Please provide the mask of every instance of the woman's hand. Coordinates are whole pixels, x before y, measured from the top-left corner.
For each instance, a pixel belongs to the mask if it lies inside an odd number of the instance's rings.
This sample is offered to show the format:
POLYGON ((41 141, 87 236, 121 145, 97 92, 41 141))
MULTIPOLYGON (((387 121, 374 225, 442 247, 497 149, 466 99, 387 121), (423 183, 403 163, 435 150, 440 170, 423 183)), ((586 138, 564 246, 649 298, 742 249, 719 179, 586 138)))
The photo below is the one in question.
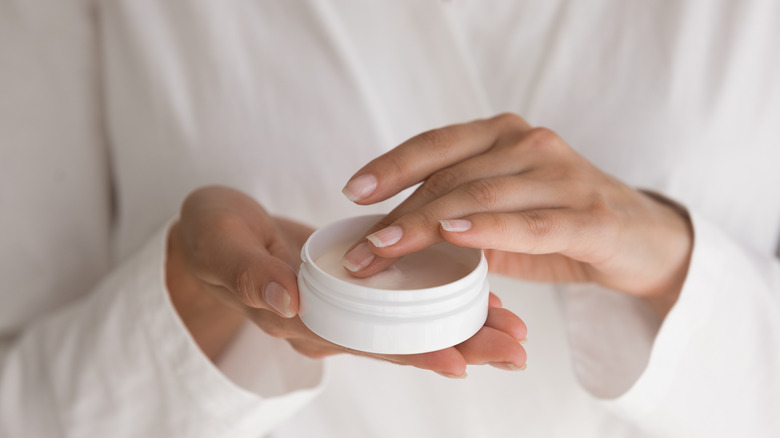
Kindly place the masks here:
POLYGON ((485 249, 491 271, 530 280, 562 282, 594 281, 606 287, 644 298, 662 318, 677 299, 687 272, 692 245, 692 229, 686 213, 657 195, 643 193, 628 186, 601 171, 577 153, 556 134, 546 128, 532 128, 519 115, 503 114, 492 118, 429 131, 413 138, 367 164, 354 175, 344 189, 345 195, 358 204, 371 204, 388 198, 406 188, 422 182, 413 194, 372 229, 368 239, 357 243, 345 254, 344 265, 358 277, 364 277, 384 269, 400 256, 420 250, 442 240, 461 246, 485 249))
POLYGON ((258 203, 243 193, 224 187, 206 187, 193 192, 183 204, 180 219, 170 231, 167 266, 167 282, 174 305, 202 350, 214 361, 247 318, 272 336, 286 339, 296 350, 310 357, 317 358, 344 352, 375 357, 384 360, 431 370, 450 377, 464 376, 466 364, 491 364, 502 369, 516 369, 524 367, 527 356, 518 341, 525 338, 527 328, 519 318, 502 307, 497 297, 491 296, 489 314, 484 327, 472 338, 455 347, 429 353, 409 355, 373 355, 347 349, 324 340, 309 330, 296 315, 299 307, 296 273, 300 264, 300 249, 313 229, 295 222, 270 216, 258 203))

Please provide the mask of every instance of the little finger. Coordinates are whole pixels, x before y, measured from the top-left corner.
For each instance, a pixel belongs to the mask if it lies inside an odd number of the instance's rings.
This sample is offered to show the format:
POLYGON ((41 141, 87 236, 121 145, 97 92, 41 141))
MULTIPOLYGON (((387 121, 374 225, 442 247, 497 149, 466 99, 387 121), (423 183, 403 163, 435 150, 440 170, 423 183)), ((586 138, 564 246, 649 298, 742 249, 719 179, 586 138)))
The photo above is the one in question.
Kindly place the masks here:
POLYGON ((509 334, 493 328, 485 326, 471 338, 455 347, 463 356, 468 364, 502 364, 511 369, 520 369, 524 368, 527 359, 527 355, 525 350, 520 343, 509 334))

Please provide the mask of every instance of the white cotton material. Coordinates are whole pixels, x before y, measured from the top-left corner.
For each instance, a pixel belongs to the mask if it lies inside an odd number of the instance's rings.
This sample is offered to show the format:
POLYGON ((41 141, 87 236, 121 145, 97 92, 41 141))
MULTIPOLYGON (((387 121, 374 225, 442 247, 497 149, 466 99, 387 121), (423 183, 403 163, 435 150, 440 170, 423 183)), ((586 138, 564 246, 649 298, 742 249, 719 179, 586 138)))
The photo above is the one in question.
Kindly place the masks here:
POLYGON ((287 437, 682 437, 780 436, 780 271, 777 254, 780 231, 780 52, 780 3, 758 0, 656 2, 532 0, 355 2, 307 0, 278 2, 133 0, 48 2, 37 0, 0 1, 0 388, 0 437, 174 436, 287 437), (469 367, 467 379, 454 381, 428 372, 344 354, 328 359, 329 377, 324 384, 322 362, 308 359, 248 324, 215 367, 202 355, 171 307, 163 282, 166 230, 187 193, 204 184, 227 184, 251 194, 271 212, 317 226, 345 217, 389 211, 403 196, 368 208, 349 203, 340 192, 347 179, 365 163, 413 135, 432 128, 506 111, 517 112, 532 124, 551 128, 592 163, 632 186, 654 190, 686 206, 692 215, 695 238, 690 270, 678 303, 661 323, 637 300, 591 285, 556 287, 492 277, 493 291, 528 324, 528 370, 515 374, 486 367, 469 367))

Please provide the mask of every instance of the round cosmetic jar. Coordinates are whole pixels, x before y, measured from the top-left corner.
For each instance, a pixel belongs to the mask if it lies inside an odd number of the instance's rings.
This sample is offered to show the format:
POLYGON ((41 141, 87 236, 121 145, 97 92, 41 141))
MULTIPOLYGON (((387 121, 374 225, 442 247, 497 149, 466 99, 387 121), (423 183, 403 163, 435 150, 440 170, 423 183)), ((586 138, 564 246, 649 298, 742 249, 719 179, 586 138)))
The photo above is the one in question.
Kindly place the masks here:
POLYGON ((312 234, 302 248, 302 263, 298 276, 300 303, 299 315, 304 324, 322 338, 351 349, 380 354, 411 354, 435 351, 455 345, 471 337, 483 326, 487 316, 489 293, 487 262, 481 250, 457 247, 447 243, 441 243, 414 254, 407 255, 387 270, 365 279, 354 279, 340 264, 341 258, 348 247, 362 237, 369 228, 384 216, 373 215, 348 218, 319 229, 312 234), (327 267, 325 259, 329 256, 331 260, 327 267))

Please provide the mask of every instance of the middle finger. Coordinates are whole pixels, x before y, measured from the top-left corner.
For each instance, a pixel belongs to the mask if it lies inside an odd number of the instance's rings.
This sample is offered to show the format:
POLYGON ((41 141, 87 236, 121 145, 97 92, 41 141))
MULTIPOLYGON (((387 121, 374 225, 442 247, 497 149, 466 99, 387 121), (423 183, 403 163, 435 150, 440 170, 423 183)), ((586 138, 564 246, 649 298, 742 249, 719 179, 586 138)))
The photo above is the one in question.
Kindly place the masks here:
MULTIPOLYGON (((379 255, 368 264, 353 263, 363 267, 352 274, 361 277, 378 272, 387 267, 394 259, 410 253, 418 251, 442 241, 440 230, 440 221, 485 212, 510 212, 544 208, 555 208, 567 205, 572 194, 567 188, 565 181, 548 181, 543 178, 537 178, 530 174, 520 174, 477 180, 460 186, 443 196, 438 198, 418 209, 403 215, 387 227, 368 236, 371 253, 379 255)), ((348 252, 345 258, 355 257, 354 252, 348 252)))

